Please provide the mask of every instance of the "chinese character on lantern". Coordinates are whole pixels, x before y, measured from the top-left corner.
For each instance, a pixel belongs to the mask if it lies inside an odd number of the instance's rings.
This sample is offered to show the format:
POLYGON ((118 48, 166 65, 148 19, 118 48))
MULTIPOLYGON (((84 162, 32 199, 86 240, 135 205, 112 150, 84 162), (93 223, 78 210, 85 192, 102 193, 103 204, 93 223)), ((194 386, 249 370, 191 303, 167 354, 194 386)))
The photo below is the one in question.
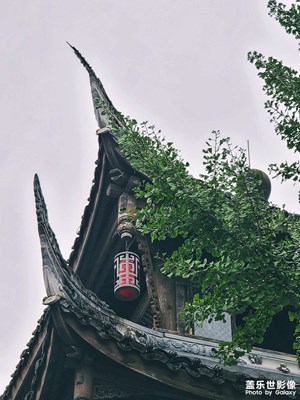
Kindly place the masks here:
POLYGON ((138 255, 132 252, 125 251, 116 255, 114 259, 114 293, 116 298, 123 301, 131 301, 137 299, 140 293, 140 276, 140 261, 138 255))

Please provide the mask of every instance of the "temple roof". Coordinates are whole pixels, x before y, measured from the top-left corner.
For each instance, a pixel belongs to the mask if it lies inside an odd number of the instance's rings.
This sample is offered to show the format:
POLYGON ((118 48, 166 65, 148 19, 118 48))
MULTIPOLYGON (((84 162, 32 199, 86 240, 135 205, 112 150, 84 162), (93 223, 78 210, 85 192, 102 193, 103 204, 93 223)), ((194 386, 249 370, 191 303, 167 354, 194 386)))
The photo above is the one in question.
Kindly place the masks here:
POLYGON ((35 183, 35 189, 37 213, 42 252, 44 275, 47 296, 44 300, 44 304, 49 305, 54 324, 60 336, 63 337, 66 345, 76 347, 78 337, 85 341, 97 352, 108 357, 127 368, 145 376, 154 378, 162 383, 197 396, 203 396, 207 390, 207 398, 212 398, 213 393, 220 393, 218 387, 222 387, 223 396, 217 397, 227 399, 229 389, 233 399, 239 397, 244 392, 246 380, 261 379, 281 380, 286 379, 293 380, 300 385, 300 370, 297 364, 295 357, 284 354, 257 350, 248 355, 241 357, 237 366, 225 367, 214 357, 218 344, 211 341, 185 335, 173 334, 166 332, 147 328, 119 316, 104 302, 97 297, 93 291, 87 289, 83 284, 80 279, 62 258, 57 245, 54 234, 47 219, 41 189, 37 177, 35 183), (212 383, 204 390, 201 382, 204 377, 212 383), (177 379, 173 378, 169 371, 176 372, 177 379), (187 386, 187 376, 190 382, 187 386))
MULTIPOLYGON (((186 395, 190 399, 226 398, 239 399, 244 398, 245 381, 255 379, 294 380, 300 386, 300 370, 294 356, 257 349, 241 358, 237 366, 225 367, 214 357, 219 343, 193 336, 176 334, 160 329, 150 329, 129 319, 135 305, 119 305, 111 296, 112 255, 119 253, 122 244, 116 234, 117 202, 120 193, 129 192, 143 179, 149 179, 134 169, 119 149, 116 138, 111 132, 111 118, 121 126, 119 115, 106 93, 102 84, 92 69, 77 49, 70 45, 89 73, 94 109, 99 128, 98 135, 99 150, 89 202, 84 211, 79 231, 68 261, 63 258, 54 233, 50 225, 46 206, 38 177, 33 178, 38 228, 41 245, 46 296, 43 303, 48 306, 13 375, 11 382, 2 396, 1 400, 42 399, 51 382, 59 381, 59 367, 55 376, 56 366, 64 364, 61 355, 62 344, 67 357, 74 359, 81 357, 79 349, 83 343, 101 357, 105 357, 123 368, 147 378, 157 381, 173 390, 186 395)), ((150 249, 144 244, 143 257, 151 258, 150 249)), ((153 284, 148 282, 148 290, 153 290, 153 284)), ((155 295, 151 304, 155 308, 155 295)), ((147 292, 145 284, 141 291, 147 292)), ((296 391, 300 396, 300 388, 296 391)))

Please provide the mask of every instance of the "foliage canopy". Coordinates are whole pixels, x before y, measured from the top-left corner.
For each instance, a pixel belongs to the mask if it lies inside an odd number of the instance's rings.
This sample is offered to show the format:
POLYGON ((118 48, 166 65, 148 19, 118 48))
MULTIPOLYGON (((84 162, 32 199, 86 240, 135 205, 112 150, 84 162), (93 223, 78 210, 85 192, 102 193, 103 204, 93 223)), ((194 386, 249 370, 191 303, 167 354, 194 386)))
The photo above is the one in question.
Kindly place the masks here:
MULTIPOLYGON (((221 138, 220 132, 214 132, 203 152, 205 172, 198 180, 188 173, 188 164, 183 162, 177 150, 146 122, 139 124, 134 120, 119 115, 122 120, 122 127, 112 119, 112 129, 124 154, 131 162, 134 168, 150 177, 152 182, 144 182, 136 191, 137 196, 146 199, 146 207, 137 212, 137 227, 142 233, 150 235, 152 240, 163 240, 167 238, 181 238, 181 245, 170 255, 161 255, 164 259, 163 271, 166 275, 191 279, 197 292, 192 303, 186 305, 186 317, 190 320, 202 321, 207 318, 225 320, 224 312, 234 315, 243 314, 243 324, 236 329, 231 342, 222 342, 218 356, 228 364, 235 363, 237 358, 246 351, 250 351, 254 344, 262 343, 264 334, 275 315, 288 305, 294 309, 289 318, 296 320, 295 348, 300 350, 300 218, 268 203, 262 190, 260 177, 248 166, 245 151, 232 146, 229 138, 221 138)), ((269 98, 265 105, 272 118, 277 133, 286 141, 289 148, 300 151, 299 93, 299 74, 272 57, 267 58, 256 52, 251 52, 248 57, 255 65, 264 81, 264 90, 269 98)), ((268 4, 270 14, 276 18, 288 33, 300 38, 299 6, 294 5, 288 10, 281 3, 271 0, 268 4)), ((300 163, 289 165, 285 163, 278 166, 272 166, 273 170, 284 178, 299 180, 300 163)))
MULTIPOLYGON (((283 64, 283 62, 271 57, 266 58, 260 53, 255 51, 248 54, 249 61, 253 63, 258 71, 258 76, 263 79, 264 83, 263 89, 268 98, 265 103, 265 107, 270 115, 272 121, 275 125, 275 131, 286 143, 288 148, 297 153, 300 153, 300 76, 299 72, 283 64)), ((298 41, 300 38, 300 6, 295 3, 291 5, 290 9, 287 9, 285 5, 274 0, 268 1, 269 15, 275 18, 283 26, 287 33, 292 34, 298 41)), ((276 176, 281 176, 283 180, 291 179, 294 181, 300 181, 300 163, 297 161, 290 164, 286 162, 282 162, 279 166, 274 164, 270 168, 275 172, 276 176)))

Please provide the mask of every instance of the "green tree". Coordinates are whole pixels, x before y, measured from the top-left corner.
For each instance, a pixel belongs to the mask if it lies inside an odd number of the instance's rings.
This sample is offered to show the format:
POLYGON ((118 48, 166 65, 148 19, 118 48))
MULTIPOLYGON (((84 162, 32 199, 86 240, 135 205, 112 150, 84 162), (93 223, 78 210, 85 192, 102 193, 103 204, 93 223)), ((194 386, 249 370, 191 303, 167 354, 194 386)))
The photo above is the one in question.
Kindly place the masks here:
POLYGON ((299 295, 300 273, 299 267, 300 253, 299 219, 268 203, 262 190, 260 177, 249 168, 244 150, 233 148, 228 138, 222 139, 217 131, 207 143, 207 148, 203 150, 205 171, 198 181, 188 173, 187 166, 181 159, 171 143, 167 142, 154 132, 154 127, 147 127, 146 122, 139 127, 135 121, 124 119, 124 128, 116 127, 114 131, 118 138, 121 148, 136 169, 151 177, 151 182, 146 182, 136 191, 136 195, 146 200, 146 207, 137 213, 137 227, 142 233, 150 235, 152 240, 164 240, 168 237, 175 238, 180 237, 183 243, 169 255, 160 255, 164 260, 163 272, 168 275, 190 279, 198 290, 193 302, 186 306, 186 316, 189 320, 198 321, 211 317, 217 320, 224 320, 226 312, 233 315, 244 314, 243 325, 236 330, 232 342, 222 343, 219 355, 228 364, 234 363, 237 357, 243 353, 240 349, 250 352, 252 345, 263 342, 263 335, 270 324, 274 315, 290 304, 295 308, 294 318, 298 321, 300 293, 299 295))
MULTIPOLYGON (((145 122, 140 125, 135 121, 120 115, 117 119, 112 118, 113 133, 117 136, 120 147, 136 169, 150 177, 152 182, 144 182, 136 191, 137 196, 146 199, 146 206, 137 213, 137 227, 144 234, 150 235, 151 239, 159 241, 168 238, 181 238, 181 244, 169 255, 160 255, 164 260, 163 272, 168 275, 190 279, 198 292, 191 304, 186 305, 186 317, 190 320, 202 321, 207 318, 224 320, 226 312, 233 315, 243 314, 243 324, 235 331, 232 342, 223 342, 218 355, 228 364, 236 363, 236 358, 245 351, 250 351, 254 343, 261 343, 265 332, 275 315, 288 305, 296 310, 289 316, 297 322, 295 342, 295 348, 300 349, 300 290, 300 218, 269 204, 261 187, 261 181, 258 175, 249 168, 244 150, 233 147, 228 138, 221 138, 219 132, 215 132, 203 152, 205 172, 198 180, 189 174, 187 167, 174 147, 145 122)), ((259 70, 259 74, 265 81, 264 89, 270 98, 266 103, 266 107, 271 114, 276 126, 276 130, 287 142, 289 147, 296 150, 300 149, 299 129, 299 92, 294 92, 299 86, 299 75, 273 58, 266 59, 254 51, 249 57, 259 70)), ((270 0, 268 6, 271 14, 291 33, 299 37, 299 8, 293 5, 289 11, 282 5, 270 0)), ((293 166, 277 167, 285 178, 287 169, 292 170, 293 166)))
MULTIPOLYGON (((255 51, 248 54, 248 58, 257 68, 259 77, 263 78, 264 84, 263 89, 268 98, 265 103, 265 107, 270 115, 272 121, 275 125, 275 131, 286 143, 288 148, 297 153, 300 152, 300 79, 299 72, 283 64, 283 62, 271 57, 266 58, 260 53, 255 51)), ((293 35, 298 41, 300 38, 300 6, 296 4, 299 0, 288 9, 285 5, 274 0, 268 1, 269 15, 275 18, 281 24, 288 34, 293 35)), ((291 179, 294 181, 300 181, 300 161, 291 163, 283 162, 279 165, 271 164, 271 169, 275 172, 276 176, 280 176, 284 180, 291 179)))

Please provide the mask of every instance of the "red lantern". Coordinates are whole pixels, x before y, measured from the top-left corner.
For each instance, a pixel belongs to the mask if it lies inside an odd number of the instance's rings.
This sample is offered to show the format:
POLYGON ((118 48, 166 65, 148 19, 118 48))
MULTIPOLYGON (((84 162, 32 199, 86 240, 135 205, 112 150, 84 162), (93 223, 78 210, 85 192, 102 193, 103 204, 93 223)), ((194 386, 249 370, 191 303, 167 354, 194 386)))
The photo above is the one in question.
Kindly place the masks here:
POLYGON ((114 257, 114 293, 116 298, 123 301, 130 301, 134 300, 139 297, 140 291, 140 260, 137 254, 127 251, 125 251, 118 254, 114 257))

